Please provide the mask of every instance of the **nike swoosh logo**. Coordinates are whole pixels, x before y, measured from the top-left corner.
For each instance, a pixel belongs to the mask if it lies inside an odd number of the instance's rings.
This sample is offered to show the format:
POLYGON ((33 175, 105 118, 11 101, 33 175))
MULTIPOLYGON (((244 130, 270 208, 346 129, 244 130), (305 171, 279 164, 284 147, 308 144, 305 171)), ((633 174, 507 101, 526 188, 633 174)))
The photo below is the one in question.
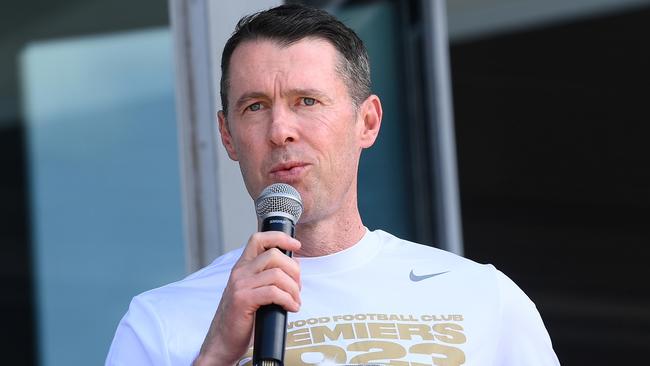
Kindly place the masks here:
POLYGON ((417 275, 411 270, 409 277, 411 281, 416 282, 424 280, 433 277, 444 274, 450 272, 448 271, 424 275, 417 275))

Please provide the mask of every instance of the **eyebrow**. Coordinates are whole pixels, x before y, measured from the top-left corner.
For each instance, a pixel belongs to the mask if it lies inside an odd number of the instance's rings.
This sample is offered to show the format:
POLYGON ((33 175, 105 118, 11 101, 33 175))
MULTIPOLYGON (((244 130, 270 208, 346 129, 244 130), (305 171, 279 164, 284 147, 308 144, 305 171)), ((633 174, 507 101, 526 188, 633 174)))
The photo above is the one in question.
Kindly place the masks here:
MULTIPOLYGON (((321 91, 317 89, 311 88, 295 88, 287 91, 282 94, 286 95, 290 95, 311 96, 315 98, 328 103, 331 102, 331 98, 321 91)), ((236 101, 235 106, 237 110, 241 109, 249 101, 255 99, 270 99, 266 93, 255 91, 251 92, 246 92, 236 101)))

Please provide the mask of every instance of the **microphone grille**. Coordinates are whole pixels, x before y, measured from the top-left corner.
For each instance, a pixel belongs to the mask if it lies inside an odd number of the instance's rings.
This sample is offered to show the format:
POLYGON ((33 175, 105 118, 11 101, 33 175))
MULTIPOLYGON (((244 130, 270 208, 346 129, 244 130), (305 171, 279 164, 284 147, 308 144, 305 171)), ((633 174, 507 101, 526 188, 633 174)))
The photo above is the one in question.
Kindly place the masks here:
POLYGON ((258 217, 262 219, 273 215, 288 216, 296 224, 302 214, 303 208, 301 198, 299 193, 293 186, 283 183, 275 183, 265 188, 260 195, 255 201, 256 212, 258 217))

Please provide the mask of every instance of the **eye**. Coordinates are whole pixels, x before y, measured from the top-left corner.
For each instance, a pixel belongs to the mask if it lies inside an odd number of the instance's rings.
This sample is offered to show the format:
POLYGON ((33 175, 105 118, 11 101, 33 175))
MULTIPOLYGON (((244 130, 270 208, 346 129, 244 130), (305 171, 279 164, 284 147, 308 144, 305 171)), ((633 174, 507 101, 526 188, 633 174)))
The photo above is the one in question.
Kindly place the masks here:
POLYGON ((251 111, 259 111, 262 107, 262 105, 259 101, 248 106, 247 109, 251 111))
POLYGON ((316 99, 308 97, 302 97, 301 100, 302 100, 302 104, 306 106, 312 106, 316 104, 316 99))

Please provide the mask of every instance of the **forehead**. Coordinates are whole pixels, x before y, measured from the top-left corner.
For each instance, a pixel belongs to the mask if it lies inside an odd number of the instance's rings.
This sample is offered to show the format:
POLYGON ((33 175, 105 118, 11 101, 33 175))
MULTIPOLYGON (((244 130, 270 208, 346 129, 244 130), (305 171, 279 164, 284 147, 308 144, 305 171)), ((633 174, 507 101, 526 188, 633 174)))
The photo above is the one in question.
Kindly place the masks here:
POLYGON ((337 71, 341 56, 334 46, 328 41, 318 38, 305 38, 291 44, 286 45, 274 40, 264 39, 245 41, 238 46, 233 53, 230 62, 230 93, 249 92, 240 89, 251 89, 268 88, 279 83, 285 86, 300 87, 317 87, 320 83, 325 88, 329 84, 342 82, 340 76, 337 71))

